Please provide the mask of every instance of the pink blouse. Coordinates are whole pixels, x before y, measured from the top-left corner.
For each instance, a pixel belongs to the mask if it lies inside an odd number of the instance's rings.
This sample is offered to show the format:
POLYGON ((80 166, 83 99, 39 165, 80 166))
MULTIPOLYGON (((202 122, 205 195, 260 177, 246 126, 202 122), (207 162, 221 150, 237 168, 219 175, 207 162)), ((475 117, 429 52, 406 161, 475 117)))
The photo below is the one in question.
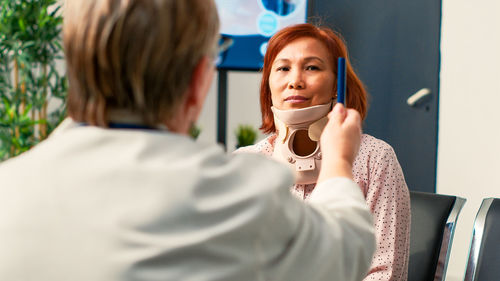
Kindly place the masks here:
MULTIPOLYGON (((360 149, 353 165, 353 173, 354 179, 362 189, 368 205, 373 213, 376 231, 377 249, 374 255, 370 270, 364 281, 373 280, 379 280, 396 281, 407 280, 408 270, 410 223, 410 204, 409 193, 402 170, 392 147, 385 142, 363 133, 361 142, 360 149)), ((272 157, 276 135, 272 135, 254 145, 241 148, 235 152, 261 153, 272 157)), ((316 184, 298 184, 291 187, 292 193, 306 201, 316 184)))

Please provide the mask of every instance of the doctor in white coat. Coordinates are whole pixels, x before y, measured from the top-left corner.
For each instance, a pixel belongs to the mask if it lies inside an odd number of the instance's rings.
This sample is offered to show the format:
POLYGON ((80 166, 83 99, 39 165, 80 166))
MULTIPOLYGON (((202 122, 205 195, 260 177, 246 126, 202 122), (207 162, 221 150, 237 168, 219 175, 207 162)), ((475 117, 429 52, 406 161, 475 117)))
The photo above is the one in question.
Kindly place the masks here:
POLYGON ((196 143, 187 136, 188 129, 197 118, 214 74, 213 59, 216 55, 218 20, 213 0, 66 0, 64 28, 64 42, 70 87, 68 95, 68 117, 48 139, 27 152, 0 165, 0 280, 75 281, 154 280, 361 280, 368 270, 374 248, 372 219, 359 187, 352 181, 351 167, 360 140, 360 119, 357 112, 345 109, 340 105, 335 108, 321 138, 323 145, 323 163, 318 184, 308 204, 296 200, 288 190, 294 181, 287 167, 258 155, 227 156, 219 146, 196 143))

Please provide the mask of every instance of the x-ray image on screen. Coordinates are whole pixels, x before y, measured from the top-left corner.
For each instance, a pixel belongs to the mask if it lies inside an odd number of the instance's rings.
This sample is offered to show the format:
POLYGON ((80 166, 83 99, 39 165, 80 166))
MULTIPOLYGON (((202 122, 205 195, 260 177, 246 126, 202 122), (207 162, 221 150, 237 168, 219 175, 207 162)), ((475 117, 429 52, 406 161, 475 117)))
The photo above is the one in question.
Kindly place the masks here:
POLYGON ((218 68, 224 69, 259 70, 263 64, 263 58, 266 50, 267 42, 272 35, 282 28, 289 25, 305 22, 307 13, 307 0, 215 0, 221 21, 221 28, 220 32, 222 37, 228 37, 232 39, 233 43, 229 49, 219 56, 217 64, 218 68))

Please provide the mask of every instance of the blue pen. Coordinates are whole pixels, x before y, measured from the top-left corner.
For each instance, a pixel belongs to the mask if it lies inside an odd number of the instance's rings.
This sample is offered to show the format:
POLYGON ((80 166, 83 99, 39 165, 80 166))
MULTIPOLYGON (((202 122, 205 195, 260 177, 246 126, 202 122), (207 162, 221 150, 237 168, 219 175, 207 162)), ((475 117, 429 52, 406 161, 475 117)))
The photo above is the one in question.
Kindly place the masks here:
POLYGON ((346 72, 345 58, 339 56, 338 61, 338 65, 337 86, 337 103, 341 103, 345 106, 346 106, 345 101, 346 85, 346 81, 345 70, 346 72))

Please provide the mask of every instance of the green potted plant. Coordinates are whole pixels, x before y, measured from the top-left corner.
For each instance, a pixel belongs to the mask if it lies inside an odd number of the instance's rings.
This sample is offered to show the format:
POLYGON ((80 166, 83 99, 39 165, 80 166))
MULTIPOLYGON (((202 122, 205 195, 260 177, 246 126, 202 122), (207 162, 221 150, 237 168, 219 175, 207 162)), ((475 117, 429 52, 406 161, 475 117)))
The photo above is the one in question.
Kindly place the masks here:
POLYGON ((257 132, 252 125, 247 125, 243 124, 238 126, 235 132, 235 133, 237 140, 236 148, 242 147, 254 144, 256 140, 257 136, 257 132))
POLYGON ((64 117, 66 113, 65 102, 67 83, 65 76, 57 67, 58 61, 62 62, 62 48, 61 43, 62 17, 60 12, 61 4, 56 0, 0 0, 0 161, 19 154, 27 150, 48 136, 64 117))

